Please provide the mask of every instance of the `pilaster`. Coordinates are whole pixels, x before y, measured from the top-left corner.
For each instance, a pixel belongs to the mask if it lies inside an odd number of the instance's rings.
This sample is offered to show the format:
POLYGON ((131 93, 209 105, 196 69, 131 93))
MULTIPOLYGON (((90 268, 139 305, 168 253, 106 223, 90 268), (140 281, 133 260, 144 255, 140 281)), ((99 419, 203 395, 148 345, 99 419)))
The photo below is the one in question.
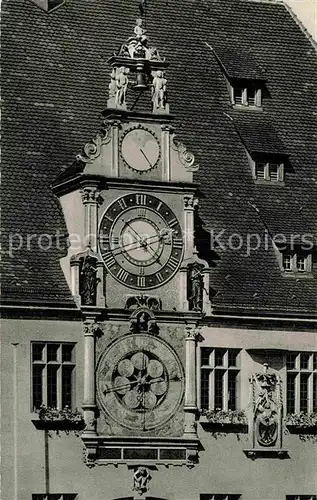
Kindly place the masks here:
POLYGON ((194 249, 194 214, 195 208, 197 201, 193 195, 184 195, 184 235, 185 239, 184 243, 185 249, 185 258, 192 257, 194 249))
POLYGON ((85 437, 93 436, 97 435, 96 428, 96 418, 95 414, 96 410, 95 391, 95 336, 98 329, 98 326, 94 318, 89 318, 83 323, 84 343, 84 398, 82 407, 84 411, 84 417, 86 425, 84 432, 85 437))
POLYGON ((199 329, 195 326, 188 326, 186 329, 185 348, 186 352, 185 373, 185 402, 184 406, 185 418, 184 436, 189 437, 197 438, 197 426, 196 421, 197 409, 197 396, 196 373, 196 346, 201 337, 199 329))
POLYGON ((111 166, 111 170, 110 172, 112 177, 119 177, 119 130, 121 126, 121 125, 119 121, 114 120, 111 125, 112 135, 112 147, 111 166))
POLYGON ((98 215, 98 205, 100 201, 100 191, 97 186, 93 185, 87 185, 82 188, 80 192, 82 197, 82 201, 84 205, 85 212, 84 219, 84 234, 85 246, 90 246, 93 251, 97 251, 97 237, 98 215))
POLYGON ((168 125, 162 125, 161 127, 162 133, 161 138, 162 160, 162 180, 168 182, 171 180, 171 170, 170 147, 170 126, 168 125))

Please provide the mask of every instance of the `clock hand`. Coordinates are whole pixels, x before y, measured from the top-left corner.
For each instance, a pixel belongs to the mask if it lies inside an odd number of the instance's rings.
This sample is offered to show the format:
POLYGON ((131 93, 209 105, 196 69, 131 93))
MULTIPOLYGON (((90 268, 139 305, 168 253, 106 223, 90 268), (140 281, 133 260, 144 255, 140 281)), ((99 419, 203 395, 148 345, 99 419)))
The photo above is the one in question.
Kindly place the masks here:
POLYGON ((131 385, 137 384, 139 382, 137 381, 133 381, 128 384, 123 385, 119 386, 112 387, 108 389, 103 391, 105 394, 108 393, 113 392, 127 388, 127 389, 131 387, 131 385))
POLYGON ((140 150, 143 155, 150 166, 152 169, 153 167, 153 166, 149 160, 147 156, 143 150, 143 149, 140 148, 140 150))

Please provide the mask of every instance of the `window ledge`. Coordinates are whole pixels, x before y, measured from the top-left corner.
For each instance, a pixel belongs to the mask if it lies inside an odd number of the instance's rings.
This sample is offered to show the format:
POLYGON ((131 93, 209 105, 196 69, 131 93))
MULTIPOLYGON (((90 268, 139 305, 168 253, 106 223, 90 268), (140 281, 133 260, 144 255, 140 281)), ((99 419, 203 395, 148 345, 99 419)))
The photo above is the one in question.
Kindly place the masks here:
POLYGON ((261 106, 257 106, 238 104, 231 104, 231 107, 236 110, 250 111, 254 112, 253 111, 259 112, 263 111, 263 107, 261 106))
POLYGON ((252 459, 254 460, 258 458, 272 458, 285 459, 289 458, 289 455, 287 450, 279 448, 280 449, 274 448, 252 448, 250 449, 244 449, 243 451, 247 457, 252 459))
POLYGON ((301 273, 297 272, 298 273, 292 272, 288 272, 282 271, 282 276, 286 278, 307 279, 314 279, 314 277, 313 273, 309 272, 305 272, 301 273))

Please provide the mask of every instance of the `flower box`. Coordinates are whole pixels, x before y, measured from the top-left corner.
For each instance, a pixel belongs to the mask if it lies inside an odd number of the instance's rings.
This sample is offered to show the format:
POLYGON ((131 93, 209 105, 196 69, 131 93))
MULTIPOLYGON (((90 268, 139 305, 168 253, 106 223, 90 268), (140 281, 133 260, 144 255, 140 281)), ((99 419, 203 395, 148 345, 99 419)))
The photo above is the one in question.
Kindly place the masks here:
POLYGON ((204 428, 212 430, 214 432, 225 432, 238 433, 248 433, 248 421, 246 416, 243 411, 231 410, 226 411, 222 410, 204 410, 200 419, 200 422, 204 428))
POLYGON ((42 430, 69 431, 78 431, 83 430, 85 426, 85 422, 81 413, 77 408, 73 410, 67 407, 63 409, 53 408, 47 407, 42 405, 37 412, 38 418, 31 421, 37 429, 42 430))
POLYGON ((287 429, 290 433, 295 434, 317 434, 317 412, 312 413, 308 413, 300 412, 301 413, 290 414, 286 415, 284 421, 287 429))

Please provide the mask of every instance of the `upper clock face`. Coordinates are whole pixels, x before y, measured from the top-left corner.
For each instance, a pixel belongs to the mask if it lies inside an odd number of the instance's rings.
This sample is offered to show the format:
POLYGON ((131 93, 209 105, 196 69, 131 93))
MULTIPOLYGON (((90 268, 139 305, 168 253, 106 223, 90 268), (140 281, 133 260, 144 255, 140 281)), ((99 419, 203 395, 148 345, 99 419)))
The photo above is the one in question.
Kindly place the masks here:
POLYGON ((177 270, 181 262, 183 253, 183 241, 181 227, 175 215, 167 205, 157 198, 148 194, 134 193, 122 197, 115 201, 104 213, 100 224, 99 237, 100 253, 110 274, 123 284, 132 288, 151 289, 163 284, 169 280, 177 270))
POLYGON ((183 368, 176 354, 169 345, 161 339, 145 334, 135 334, 122 337, 109 346, 101 358, 97 370, 97 388, 100 402, 105 412, 122 426, 130 429, 147 431, 162 425, 170 419, 178 408, 182 400, 184 385, 183 368))
POLYGON ((159 143, 154 134, 144 128, 138 127, 127 131, 122 140, 121 149, 121 153, 124 160, 128 167, 140 173, 153 169, 157 164, 160 153, 159 143))

